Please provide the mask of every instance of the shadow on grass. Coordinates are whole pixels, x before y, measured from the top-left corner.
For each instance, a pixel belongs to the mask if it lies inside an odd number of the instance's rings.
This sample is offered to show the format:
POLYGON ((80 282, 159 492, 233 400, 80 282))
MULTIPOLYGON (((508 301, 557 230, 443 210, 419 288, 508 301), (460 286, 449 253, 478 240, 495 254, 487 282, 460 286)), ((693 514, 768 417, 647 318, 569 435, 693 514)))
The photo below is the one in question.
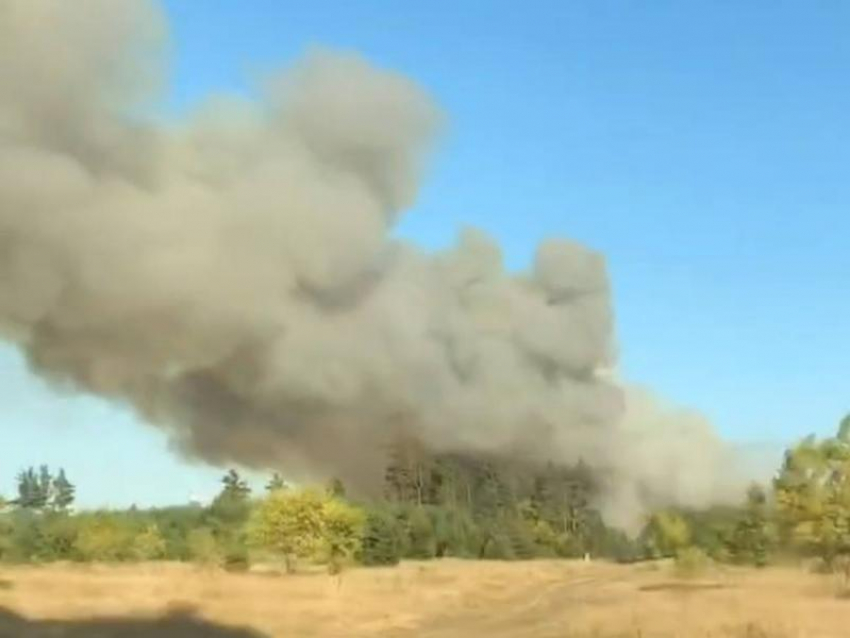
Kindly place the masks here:
POLYGON ((95 618, 83 620, 30 620, 0 607, 0 638, 269 638, 267 635, 245 628, 223 626, 207 622, 195 616, 191 610, 183 609, 174 611, 158 618, 95 618))

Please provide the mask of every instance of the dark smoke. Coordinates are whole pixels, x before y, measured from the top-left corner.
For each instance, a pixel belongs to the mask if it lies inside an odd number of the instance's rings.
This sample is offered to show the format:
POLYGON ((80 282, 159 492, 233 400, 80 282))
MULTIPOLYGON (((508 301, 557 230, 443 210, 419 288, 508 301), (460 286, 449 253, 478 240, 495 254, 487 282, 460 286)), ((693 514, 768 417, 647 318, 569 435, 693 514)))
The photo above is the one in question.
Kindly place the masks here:
POLYGON ((268 84, 265 101, 251 105, 222 97, 181 125, 159 126, 139 115, 157 97, 167 40, 158 8, 142 0, 0 0, 0 333, 21 347, 36 372, 77 389, 129 403, 146 421, 166 429, 182 452, 215 463, 235 462, 254 468, 282 468, 299 477, 334 474, 366 486, 379 470, 386 443, 406 431, 436 451, 515 453, 563 462, 583 459, 608 477, 602 505, 612 521, 627 521, 649 503, 707 503, 729 493, 728 451, 701 419, 659 409, 646 394, 619 388, 605 372, 615 365, 610 292, 604 260, 598 253, 568 240, 550 240, 539 247, 530 273, 506 273, 498 246, 479 230, 469 230, 450 251, 432 255, 392 238, 393 225, 416 197, 419 176, 443 116, 421 89, 403 77, 373 68, 355 55, 316 52, 268 84))

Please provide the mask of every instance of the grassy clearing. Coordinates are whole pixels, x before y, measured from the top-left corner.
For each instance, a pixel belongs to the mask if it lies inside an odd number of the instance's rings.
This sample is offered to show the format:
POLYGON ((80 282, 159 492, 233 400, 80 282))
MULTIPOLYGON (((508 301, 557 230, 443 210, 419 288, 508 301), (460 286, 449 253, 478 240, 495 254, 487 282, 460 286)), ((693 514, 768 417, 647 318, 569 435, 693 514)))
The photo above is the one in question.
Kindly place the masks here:
POLYGON ((169 563, 105 566, 52 565, 5 568, 2 575, 6 586, 0 590, 0 607, 31 620, 77 621, 100 616, 154 618, 175 609, 189 610, 210 623, 250 628, 265 636, 292 636, 320 638, 463 638, 479 635, 495 638, 826 638, 846 636, 850 622, 850 601, 837 597, 831 577, 789 568, 708 570, 682 578, 679 565, 667 563, 650 570, 646 565, 627 566, 562 561, 498 562, 448 560, 423 563, 409 562, 397 567, 356 569, 332 577, 320 571, 288 574, 275 567, 236 573, 169 563))

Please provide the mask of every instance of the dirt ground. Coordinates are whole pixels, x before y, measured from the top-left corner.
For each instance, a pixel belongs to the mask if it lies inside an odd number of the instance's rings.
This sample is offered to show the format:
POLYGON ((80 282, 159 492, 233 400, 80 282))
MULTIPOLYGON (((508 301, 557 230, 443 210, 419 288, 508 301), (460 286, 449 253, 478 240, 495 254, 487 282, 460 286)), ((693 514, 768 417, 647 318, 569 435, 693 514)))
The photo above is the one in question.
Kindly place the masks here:
POLYGON ((675 577, 667 565, 624 566, 595 563, 545 561, 518 563, 446 561, 408 563, 396 568, 350 570, 338 578, 316 573, 288 575, 275 572, 232 574, 179 565, 5 567, 0 572, 0 636, 13 638, 69 636, 75 638, 125 637, 298 638, 640 638, 844 638, 850 635, 850 599, 841 598, 831 577, 810 574, 799 569, 725 570, 686 580, 675 577))

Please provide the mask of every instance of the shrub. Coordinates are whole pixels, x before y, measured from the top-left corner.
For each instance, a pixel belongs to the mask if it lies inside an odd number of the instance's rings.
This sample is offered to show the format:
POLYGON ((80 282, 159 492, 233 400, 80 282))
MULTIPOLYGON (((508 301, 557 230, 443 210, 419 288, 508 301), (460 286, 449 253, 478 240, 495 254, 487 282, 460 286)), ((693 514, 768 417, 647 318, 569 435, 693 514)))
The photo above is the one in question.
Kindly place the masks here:
POLYGON ((41 560, 66 560, 74 557, 79 528, 76 519, 64 514, 49 514, 38 523, 41 530, 40 537, 40 546, 37 557, 41 560))
POLYGON ((190 531, 187 538, 187 543, 190 557, 194 561, 203 565, 217 565, 221 563, 222 559, 222 553, 218 543, 215 537, 210 529, 202 527, 190 531))
POLYGON ((226 571, 237 572, 247 571, 250 565, 248 550, 244 545, 234 543, 230 545, 225 549, 223 557, 223 565, 226 571))
POLYGON ((111 516, 97 514, 91 517, 87 517, 80 520, 77 536, 74 543, 74 547, 79 558, 89 561, 117 561, 124 560, 132 556, 132 547, 133 535, 129 529, 111 516))
POLYGON ((134 557, 138 560, 155 560, 165 558, 167 550, 166 540, 155 523, 151 523, 140 533, 135 538, 133 542, 132 552, 134 557))
POLYGON ((707 554, 700 548, 691 546, 683 549, 678 552, 675 559, 675 571, 678 576, 685 578, 697 577, 703 574, 708 568, 711 562, 707 554))

